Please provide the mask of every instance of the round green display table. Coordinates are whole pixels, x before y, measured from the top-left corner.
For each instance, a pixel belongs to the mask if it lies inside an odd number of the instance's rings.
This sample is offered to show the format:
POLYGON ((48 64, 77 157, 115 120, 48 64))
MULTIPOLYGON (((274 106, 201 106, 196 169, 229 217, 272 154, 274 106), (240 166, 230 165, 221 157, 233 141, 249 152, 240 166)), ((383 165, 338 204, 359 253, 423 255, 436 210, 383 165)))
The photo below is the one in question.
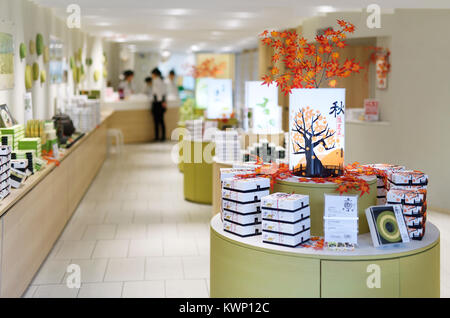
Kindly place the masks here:
MULTIPOLYGON (((180 147, 179 150, 179 163, 178 165, 179 171, 183 173, 184 171, 183 152, 183 147, 180 147)), ((184 133, 182 133, 180 132, 178 136, 178 145, 182 145, 184 133)), ((178 123, 178 128, 185 128, 185 124, 183 123, 178 123)))
POLYGON ((212 202, 212 157, 214 153, 214 144, 208 141, 194 141, 184 138, 182 145, 183 145, 183 159, 184 181, 184 195, 185 199, 196 203, 211 204, 212 202))
MULTIPOLYGON (((298 182, 295 177, 294 177, 285 180, 277 181, 274 186, 273 192, 295 193, 300 194, 309 195, 311 216, 311 235, 316 236, 323 236, 323 224, 324 202, 324 194, 329 194, 340 195, 336 190, 339 185, 332 183, 310 183, 298 182)), ((376 177, 361 177, 366 179, 370 187, 370 192, 358 198, 359 233, 365 233, 369 232, 369 229, 365 214, 365 210, 370 206, 373 206, 377 204, 377 182, 376 177)), ((359 195, 360 193, 356 191, 350 191, 344 195, 359 195)))
POLYGON ((422 241, 413 241, 396 247, 384 248, 374 248, 369 233, 358 235, 358 247, 351 251, 315 250, 311 248, 290 248, 263 243, 260 236, 241 238, 230 233, 224 232, 220 217, 216 214, 211 221, 210 282, 211 297, 244 297, 366 297, 440 297, 440 255, 439 230, 431 223, 427 222, 427 232, 422 241))

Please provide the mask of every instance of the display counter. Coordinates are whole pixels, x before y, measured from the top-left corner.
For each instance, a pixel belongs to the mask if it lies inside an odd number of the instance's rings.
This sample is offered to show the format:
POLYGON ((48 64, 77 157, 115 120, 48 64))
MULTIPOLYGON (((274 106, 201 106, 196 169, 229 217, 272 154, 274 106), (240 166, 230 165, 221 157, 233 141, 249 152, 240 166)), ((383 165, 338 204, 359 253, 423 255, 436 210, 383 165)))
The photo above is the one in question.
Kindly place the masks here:
POLYGON ((202 141, 194 141, 185 138, 182 142, 183 144, 183 152, 184 188, 184 199, 197 203, 210 204, 212 203, 212 163, 208 162, 204 157, 203 154, 207 152, 213 152, 214 143, 202 141))
MULTIPOLYGON (((151 107, 150 102, 147 98, 129 98, 131 99, 112 102, 102 102, 101 107, 104 109, 110 109, 115 111, 109 120, 109 128, 113 128, 120 129, 124 135, 124 143, 137 143, 150 142, 155 138, 154 129, 154 123, 152 115, 150 111, 151 107)), ((170 139, 173 130, 174 130, 178 127, 179 115, 179 103, 173 102, 169 102, 164 116, 166 128, 166 138, 170 139)))
POLYGON ((0 297, 20 297, 26 289, 48 254, 87 190, 106 158, 107 132, 108 120, 113 116, 113 112, 102 112, 102 123, 95 129, 84 136, 61 156, 59 167, 52 163, 28 178, 20 189, 12 189, 10 195, 0 202, 0 220, 1 224, 0 238, 1 248, 0 259, 1 263, 0 274, 0 297))
POLYGON ((241 297, 245 298, 256 297, 420 297, 440 297, 440 231, 431 223, 427 223, 427 232, 422 241, 413 241, 397 247, 384 248, 374 248, 369 233, 358 235, 358 246, 354 251, 318 250, 311 248, 290 248, 263 243, 261 236, 242 238, 223 231, 220 215, 212 217, 211 226, 210 278, 211 297, 241 297))

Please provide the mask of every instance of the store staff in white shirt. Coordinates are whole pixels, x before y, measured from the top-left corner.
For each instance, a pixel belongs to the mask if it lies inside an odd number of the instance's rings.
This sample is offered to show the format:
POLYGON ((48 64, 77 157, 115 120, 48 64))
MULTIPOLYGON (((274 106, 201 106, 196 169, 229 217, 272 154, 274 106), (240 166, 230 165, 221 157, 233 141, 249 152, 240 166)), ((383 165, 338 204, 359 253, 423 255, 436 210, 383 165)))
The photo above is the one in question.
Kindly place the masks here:
POLYGON ((163 81, 162 74, 158 68, 154 68, 151 73, 153 78, 152 83, 152 94, 153 98, 151 111, 153 116, 155 129, 155 141, 165 141, 166 137, 165 125, 164 120, 164 114, 166 110, 167 106, 166 101, 167 90, 166 85, 163 81), (161 139, 160 136, 160 129, 161 127, 161 139))
POLYGON ((131 70, 127 70, 123 72, 123 80, 119 83, 118 88, 119 94, 121 99, 128 97, 134 93, 134 86, 132 82, 134 78, 134 72, 131 70))
POLYGON ((167 95, 169 100, 174 100, 178 101, 179 99, 178 88, 176 84, 176 77, 174 69, 169 72, 169 74, 167 82, 167 95))
POLYGON ((149 99, 151 102, 151 104, 153 100, 152 89, 152 77, 146 77, 145 80, 146 85, 144 91, 145 95, 147 95, 149 99))

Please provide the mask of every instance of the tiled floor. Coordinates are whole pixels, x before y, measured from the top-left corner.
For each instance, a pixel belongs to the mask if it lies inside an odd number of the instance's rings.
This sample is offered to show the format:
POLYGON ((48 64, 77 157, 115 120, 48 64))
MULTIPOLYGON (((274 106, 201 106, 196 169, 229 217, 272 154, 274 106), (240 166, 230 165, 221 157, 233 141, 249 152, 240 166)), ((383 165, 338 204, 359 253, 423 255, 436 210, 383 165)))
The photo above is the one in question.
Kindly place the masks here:
POLYGON ((149 144, 145 145, 128 145, 121 156, 113 155, 109 157, 58 241, 24 296, 29 297, 209 297, 209 221, 211 214, 211 206, 188 203, 183 198, 183 177, 171 159, 172 144, 149 144), (66 271, 69 264, 78 264, 81 269, 81 289, 71 289, 66 286, 66 282, 70 275, 66 271))
MULTIPOLYGON (((34 279, 24 296, 29 297, 209 297, 209 222, 212 207, 185 202, 183 198, 183 177, 171 159, 172 144, 148 144, 146 145, 127 145, 123 155, 109 157, 47 259, 34 279), (70 264, 78 264, 81 269, 81 288, 68 288, 66 284, 71 275, 65 272, 70 264)), ((438 225, 441 231, 441 297, 450 297, 450 215, 430 212, 429 220, 438 225)))

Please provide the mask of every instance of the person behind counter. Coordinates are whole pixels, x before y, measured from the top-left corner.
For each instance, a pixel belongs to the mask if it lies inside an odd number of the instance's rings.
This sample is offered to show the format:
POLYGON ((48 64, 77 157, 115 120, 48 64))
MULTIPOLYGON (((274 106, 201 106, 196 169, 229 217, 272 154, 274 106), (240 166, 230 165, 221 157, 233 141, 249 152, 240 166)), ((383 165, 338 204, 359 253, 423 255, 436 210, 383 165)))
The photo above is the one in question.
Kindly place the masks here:
POLYGON ((145 80, 146 86, 144 90, 145 95, 147 95, 151 102, 153 101, 152 90, 152 77, 146 77, 145 80))
POLYGON ((165 141, 166 137, 165 125, 164 120, 164 114, 166 110, 166 98, 167 90, 166 85, 163 81, 162 74, 158 68, 154 68, 151 73, 152 75, 152 106, 151 111, 153 116, 155 129, 155 141, 165 141), (160 134, 158 133, 161 127, 161 138, 159 138, 160 134))
POLYGON ((179 100, 178 88, 176 82, 176 75, 174 70, 171 70, 169 73, 168 79, 166 85, 167 83, 167 95, 169 100, 179 100))
POLYGON ((120 99, 123 99, 133 94, 134 92, 134 87, 133 83, 134 73, 132 70, 127 70, 123 72, 123 80, 119 83, 118 88, 120 99))

